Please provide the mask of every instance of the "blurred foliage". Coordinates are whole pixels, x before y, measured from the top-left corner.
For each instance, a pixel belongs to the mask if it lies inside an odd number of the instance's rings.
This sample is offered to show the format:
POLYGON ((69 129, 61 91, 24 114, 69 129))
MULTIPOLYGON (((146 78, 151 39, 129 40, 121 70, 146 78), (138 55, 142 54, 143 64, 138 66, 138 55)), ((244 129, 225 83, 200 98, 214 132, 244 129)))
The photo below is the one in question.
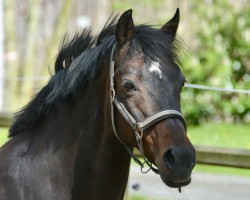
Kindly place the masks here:
POLYGON ((137 10, 140 7, 144 9, 146 8, 144 7, 150 7, 156 10, 160 9, 164 1, 165 0, 153 0, 155 1, 149 0, 143 0, 139 1, 135 0, 114 0, 112 6, 114 10, 122 10, 136 7, 137 10))
MULTIPOLYGON (((188 54, 184 56, 183 65, 183 71, 186 76, 187 82, 197 84, 240 89, 250 89, 250 83, 250 4, 240 4, 245 1, 241 1, 235 6, 236 1, 231 1, 223 0, 219 1, 193 0, 191 8, 191 19, 189 27, 193 34, 192 49, 188 49, 188 54)), ((189 123, 194 124, 198 124, 204 121, 210 120, 217 121, 241 121, 250 122, 250 106, 249 95, 245 94, 228 93, 224 93, 213 91, 208 91, 185 88, 182 95, 182 108, 189 123)))

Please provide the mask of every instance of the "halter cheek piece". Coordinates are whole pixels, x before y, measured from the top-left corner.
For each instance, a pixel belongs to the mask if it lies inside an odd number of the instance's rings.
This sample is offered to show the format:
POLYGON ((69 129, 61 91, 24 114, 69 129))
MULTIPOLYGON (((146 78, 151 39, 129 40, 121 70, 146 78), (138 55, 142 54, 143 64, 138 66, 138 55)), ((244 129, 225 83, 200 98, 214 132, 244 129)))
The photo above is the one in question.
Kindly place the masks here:
POLYGON ((112 49, 110 59, 110 94, 111 114, 111 118, 113 130, 116 136, 121 143, 122 143, 129 154, 134 160, 137 163, 141 166, 141 170, 143 173, 147 173, 150 169, 156 173, 160 173, 158 169, 152 166, 153 164, 145 157, 143 147, 142 141, 143 135, 143 131, 162 120, 170 118, 178 118, 184 125, 184 126, 186 130, 186 125, 185 120, 183 116, 179 111, 173 110, 165 110, 157 113, 145 119, 144 121, 140 122, 136 121, 136 120, 130 113, 116 95, 115 93, 114 84, 114 54, 116 46, 116 44, 115 44, 112 49), (133 149, 122 141, 119 136, 116 129, 114 117, 114 104, 122 116, 133 129, 135 132, 135 136, 138 147, 139 150, 144 161, 143 164, 133 153, 133 149), (145 171, 143 169, 145 164, 149 165, 149 169, 145 171))

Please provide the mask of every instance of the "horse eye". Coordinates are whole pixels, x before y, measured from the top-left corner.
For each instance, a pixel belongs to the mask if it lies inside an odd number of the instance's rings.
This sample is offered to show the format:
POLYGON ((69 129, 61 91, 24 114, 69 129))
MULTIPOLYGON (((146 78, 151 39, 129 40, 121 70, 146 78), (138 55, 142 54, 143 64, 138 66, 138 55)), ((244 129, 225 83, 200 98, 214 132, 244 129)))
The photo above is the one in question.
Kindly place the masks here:
POLYGON ((130 81, 126 81, 128 80, 124 81, 122 84, 123 86, 126 90, 126 91, 130 92, 131 91, 135 91, 136 89, 135 85, 130 81))

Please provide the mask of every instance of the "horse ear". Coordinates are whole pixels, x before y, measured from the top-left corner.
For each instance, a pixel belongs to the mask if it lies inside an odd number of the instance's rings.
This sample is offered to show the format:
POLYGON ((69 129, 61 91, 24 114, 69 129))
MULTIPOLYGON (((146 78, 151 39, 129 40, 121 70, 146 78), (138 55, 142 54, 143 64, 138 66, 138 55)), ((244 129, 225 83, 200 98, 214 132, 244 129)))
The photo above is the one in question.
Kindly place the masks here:
POLYGON ((122 46, 127 41, 131 39, 133 35, 134 31, 134 25, 132 17, 132 9, 128 9, 130 10, 125 11, 121 16, 118 21, 116 28, 116 32, 115 33, 116 39, 119 45, 122 46))
POLYGON ((177 9, 174 16, 173 17, 173 18, 169 20, 166 24, 161 27, 161 30, 165 32, 166 32, 170 33, 169 32, 175 35, 176 35, 177 29, 178 29, 179 19, 179 8, 177 8, 177 9))

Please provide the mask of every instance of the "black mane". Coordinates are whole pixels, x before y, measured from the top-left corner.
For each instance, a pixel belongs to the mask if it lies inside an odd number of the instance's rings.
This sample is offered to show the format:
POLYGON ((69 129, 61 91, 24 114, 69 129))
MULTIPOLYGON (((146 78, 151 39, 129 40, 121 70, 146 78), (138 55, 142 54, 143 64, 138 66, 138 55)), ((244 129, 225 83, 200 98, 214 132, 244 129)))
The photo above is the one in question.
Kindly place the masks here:
MULTIPOLYGON (((114 17, 109 19, 100 33, 97 37, 91 35, 91 29, 86 29, 80 34, 75 35, 70 41, 68 36, 65 36, 62 42, 55 64, 55 73, 51 78, 47 85, 30 101, 31 102, 16 114, 15 121, 11 127, 9 133, 9 137, 12 137, 20 133, 25 130, 34 128, 39 126, 52 110, 57 108, 69 99, 75 96, 86 87, 90 80, 94 78, 98 70, 98 62, 105 56, 105 52, 113 46, 116 41, 114 36, 116 27, 117 17, 114 17)), ((155 56, 172 61, 177 62, 179 61, 177 51, 181 44, 175 39, 173 43, 173 33, 166 34, 166 32, 160 31, 146 25, 135 26, 135 33, 131 42, 130 53, 133 54, 137 47, 138 44, 146 56, 153 60, 155 56)))

